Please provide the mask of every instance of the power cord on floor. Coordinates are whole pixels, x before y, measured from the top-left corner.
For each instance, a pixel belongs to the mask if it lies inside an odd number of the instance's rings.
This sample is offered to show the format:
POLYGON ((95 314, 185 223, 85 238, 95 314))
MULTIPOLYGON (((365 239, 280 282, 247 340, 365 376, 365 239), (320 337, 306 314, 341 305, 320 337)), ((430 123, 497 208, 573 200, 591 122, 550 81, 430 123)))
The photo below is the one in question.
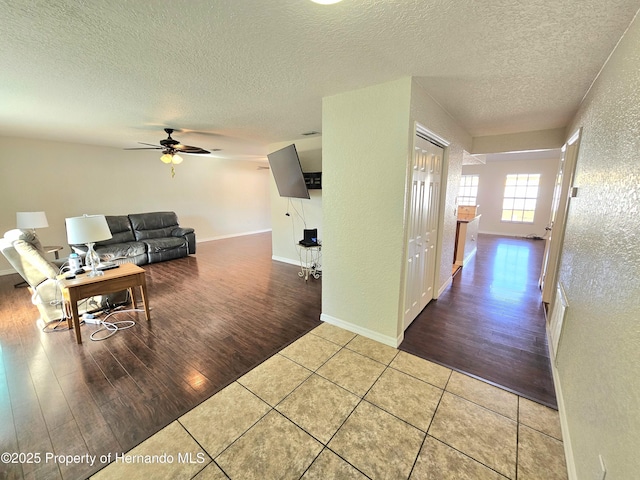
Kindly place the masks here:
MULTIPOLYGON (((118 331, 130 328, 135 325, 134 321, 130 320, 115 322, 105 322, 99 319, 94 315, 98 313, 106 313, 105 319, 116 313, 132 312, 145 310, 136 309, 122 310, 123 306, 129 303, 130 296, 128 290, 125 299, 122 303, 115 305, 111 305, 108 299, 104 300, 105 306, 103 307, 94 302, 95 309, 89 310, 85 307, 86 312, 81 316, 79 324, 82 325, 87 323, 102 324, 106 325, 91 334, 92 341, 100 341, 110 337, 118 331), (105 330, 113 333, 100 338, 94 338, 94 334, 98 333, 105 330), (125 324, 128 326, 118 326, 118 324, 125 324)), ((52 333, 65 332, 72 329, 71 320, 63 308, 62 310, 62 316, 59 320, 54 320, 45 324, 41 330, 44 333, 52 333), (65 329, 58 329, 63 323, 67 325, 65 329)), ((84 303, 87 307, 90 304, 89 299, 85 299, 78 303, 84 303)), ((56 303, 62 303, 61 301, 56 303)))
POLYGON ((98 324, 103 326, 97 330, 91 333, 90 337, 92 341, 101 341, 111 337, 120 330, 126 330, 136 325, 136 322, 132 320, 124 320, 113 322, 106 321, 108 318, 117 313, 140 312, 144 312, 144 309, 134 308, 136 309, 131 309, 121 310, 117 309, 107 314, 102 320, 98 320, 98 324), (102 332, 109 332, 100 337, 96 335, 102 332))
MULTIPOLYGON (((52 301, 51 304, 52 305, 60 306, 62 315, 61 318, 45 323, 41 330, 44 333, 55 333, 67 331, 72 329, 70 321, 71 319, 66 313, 62 307, 62 301, 52 301), (66 324, 67 328, 59 329, 62 324, 66 324)), ((85 299, 80 302, 80 304, 88 304, 88 299, 85 299)), ((84 323, 81 319, 80 323, 81 325, 84 323)), ((93 313, 94 313, 100 310, 94 310, 93 313)))

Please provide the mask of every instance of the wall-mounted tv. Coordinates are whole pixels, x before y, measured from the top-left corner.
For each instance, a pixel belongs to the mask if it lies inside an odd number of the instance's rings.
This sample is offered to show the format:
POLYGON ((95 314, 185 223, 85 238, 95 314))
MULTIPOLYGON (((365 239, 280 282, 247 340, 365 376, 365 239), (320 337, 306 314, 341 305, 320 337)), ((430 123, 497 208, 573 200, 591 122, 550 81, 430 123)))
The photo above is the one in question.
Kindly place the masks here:
POLYGON ((273 174, 279 193, 281 197, 310 198, 295 145, 293 144, 267 155, 271 170, 273 174))

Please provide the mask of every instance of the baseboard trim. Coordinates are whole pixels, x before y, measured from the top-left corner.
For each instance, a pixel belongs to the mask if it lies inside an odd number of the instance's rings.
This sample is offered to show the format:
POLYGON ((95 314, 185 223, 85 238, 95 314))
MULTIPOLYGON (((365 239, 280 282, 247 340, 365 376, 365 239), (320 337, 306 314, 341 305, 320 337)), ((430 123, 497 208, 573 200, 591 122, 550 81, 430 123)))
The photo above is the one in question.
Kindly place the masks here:
POLYGON ((440 297, 443 292, 451 285, 453 280, 453 276, 449 276, 446 281, 440 288, 438 291, 436 299, 440 297))
POLYGON ((284 257, 273 255, 272 260, 281 262, 293 265, 300 267, 300 260, 295 260, 284 257))
POLYGON ((271 229, 263 229, 265 230, 260 230, 238 233, 216 236, 212 237, 196 238, 196 243, 200 243, 212 241, 225 239, 244 236, 270 232, 273 230, 271 229))
POLYGON ((320 317, 321 321, 325 322, 371 339, 392 347, 397 348, 402 342, 404 338, 404 333, 402 333, 396 338, 381 334, 380 333, 352 323, 344 321, 326 314, 322 313, 320 317))
MULTIPOLYGON (((568 476, 568 480, 578 480, 571 440, 570 439, 570 434, 561 385, 559 378, 559 374, 553 361, 551 361, 551 367, 553 380, 556 393, 556 397, 563 441, 563 445, 568 476)), ((547 323, 547 337, 548 341, 549 359, 553 358, 551 347, 550 336, 547 323)))

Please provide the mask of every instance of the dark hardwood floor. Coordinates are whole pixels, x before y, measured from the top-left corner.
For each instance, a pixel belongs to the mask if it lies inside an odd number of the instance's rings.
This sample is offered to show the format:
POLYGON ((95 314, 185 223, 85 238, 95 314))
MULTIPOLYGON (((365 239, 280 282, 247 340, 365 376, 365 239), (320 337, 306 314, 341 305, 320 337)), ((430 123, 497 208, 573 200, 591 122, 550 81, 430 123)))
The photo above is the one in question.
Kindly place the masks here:
POLYGON ((151 321, 147 322, 142 314, 119 313, 117 319, 134 318, 138 324, 104 341, 93 342, 88 338, 96 325, 83 325, 83 345, 76 345, 72 331, 44 334, 34 320, 39 316, 27 289, 12 288, 20 278, 16 275, 0 276, 0 452, 41 452, 41 463, 0 464, 0 478, 82 479, 100 468, 102 463, 91 466, 85 462, 66 466, 43 458, 47 452, 69 455, 104 455, 128 450, 320 323, 321 281, 310 279, 307 283, 296 274, 300 270, 294 266, 271 261, 271 235, 267 233, 198 244, 196 256, 145 266, 151 310, 151 321))
POLYGON ((545 315, 538 283, 545 242, 527 239, 479 234, 476 257, 457 273, 451 286, 436 300, 431 302, 407 329, 400 349, 457 370, 480 378, 550 407, 557 408, 556 399, 546 341, 545 315))

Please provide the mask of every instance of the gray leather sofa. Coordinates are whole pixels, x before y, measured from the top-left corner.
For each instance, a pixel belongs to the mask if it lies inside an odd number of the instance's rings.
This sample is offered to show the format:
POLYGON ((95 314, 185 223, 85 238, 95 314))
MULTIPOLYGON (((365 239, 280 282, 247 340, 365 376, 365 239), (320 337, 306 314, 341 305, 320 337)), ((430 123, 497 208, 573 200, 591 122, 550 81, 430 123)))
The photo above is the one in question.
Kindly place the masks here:
MULTIPOLYGON (((141 265, 184 257, 190 254, 195 254, 196 250, 195 233, 193 229, 180 227, 177 216, 174 212, 151 212, 118 216, 105 216, 113 238, 104 241, 96 242, 94 249, 102 261, 110 261, 117 264, 130 263, 141 265)), ((83 255, 87 249, 85 245, 71 245, 72 249, 83 255)))

